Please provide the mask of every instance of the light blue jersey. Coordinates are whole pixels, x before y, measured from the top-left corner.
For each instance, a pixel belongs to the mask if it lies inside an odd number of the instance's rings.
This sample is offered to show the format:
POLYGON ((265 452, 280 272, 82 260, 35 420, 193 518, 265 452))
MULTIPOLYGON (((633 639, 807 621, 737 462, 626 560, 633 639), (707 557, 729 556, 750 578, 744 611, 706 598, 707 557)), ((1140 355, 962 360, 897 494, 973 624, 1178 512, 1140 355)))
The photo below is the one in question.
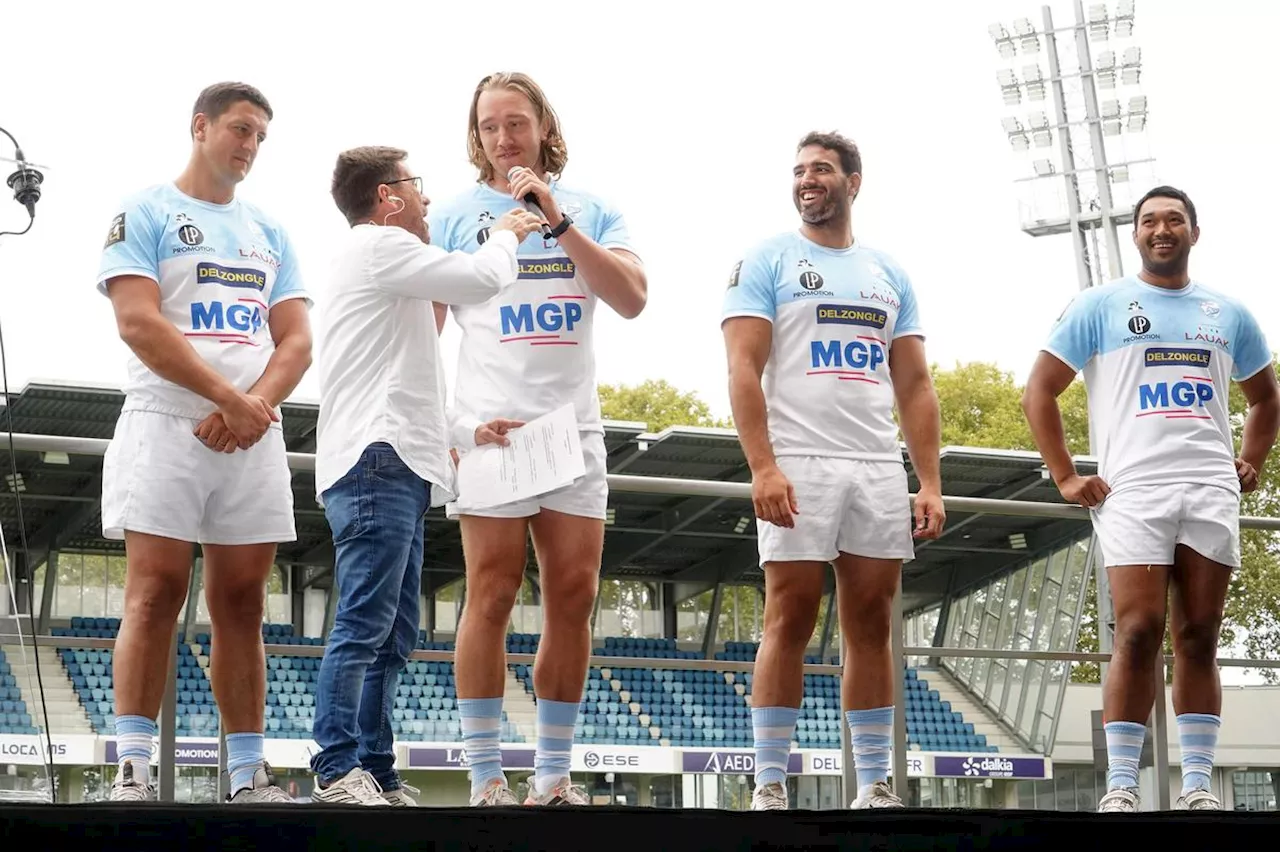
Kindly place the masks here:
POLYGON ((1179 290, 1163 289, 1131 276, 1079 293, 1057 322, 1044 349, 1085 376, 1091 428, 1099 461, 1099 474, 1115 492, 1127 487, 1181 483, 1210 484, 1240 492, 1227 405, 1230 382, 1246 380, 1271 365, 1272 357, 1263 334, 1250 312, 1234 299, 1194 282, 1179 290))
MULTIPOLYGON (((572 402, 581 431, 603 432, 596 382, 596 365, 593 342, 593 319, 598 299, 559 244, 536 233, 523 240, 517 254, 520 269, 518 281, 487 302, 478 305, 450 306, 462 332, 454 406, 454 419, 486 421, 500 417, 529 421, 572 402)), ((486 239, 495 220, 521 204, 485 184, 481 184, 442 206, 433 206, 428 225, 431 243, 449 251, 475 252, 486 239)), ((624 249, 636 254, 625 221, 617 210, 594 196, 551 181, 550 188, 562 212, 572 218, 576 228, 606 249, 624 249)))
MULTIPOLYGON (((160 289, 162 315, 176 326, 204 360, 241 391, 248 391, 261 376, 275 348, 268 324, 269 310, 287 299, 311 299, 304 290, 296 255, 284 230, 254 206, 238 199, 224 205, 194 199, 169 182, 151 187, 129 198, 112 221, 101 258, 97 287, 106 296, 111 278, 136 275, 155 281, 160 289)), ((131 353, 129 360, 124 410, 147 410, 200 419, 216 410, 212 402, 191 391, 158 376, 131 353)))
POLYGON ((762 379, 768 415, 769 436, 775 455, 805 455, 902 462, 898 427, 893 417, 895 399, 888 358, 894 340, 909 335, 924 336, 910 279, 903 269, 883 252, 857 244, 841 250, 822 247, 795 231, 775 236, 755 246, 734 269, 723 303, 722 322, 733 317, 758 317, 772 322, 772 348, 762 379))

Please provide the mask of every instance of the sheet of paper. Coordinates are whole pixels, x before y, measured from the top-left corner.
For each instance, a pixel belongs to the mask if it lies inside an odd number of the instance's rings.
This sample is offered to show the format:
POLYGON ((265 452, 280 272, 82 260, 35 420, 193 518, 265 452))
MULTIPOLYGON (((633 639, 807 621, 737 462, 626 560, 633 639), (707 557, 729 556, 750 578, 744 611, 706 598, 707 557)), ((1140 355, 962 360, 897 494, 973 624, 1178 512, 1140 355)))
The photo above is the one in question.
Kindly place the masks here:
POLYGON ((483 509, 534 497, 567 485, 585 474, 585 464, 574 410, 571 403, 508 432, 509 446, 487 444, 470 451, 461 457, 457 471, 458 505, 460 509, 483 509))

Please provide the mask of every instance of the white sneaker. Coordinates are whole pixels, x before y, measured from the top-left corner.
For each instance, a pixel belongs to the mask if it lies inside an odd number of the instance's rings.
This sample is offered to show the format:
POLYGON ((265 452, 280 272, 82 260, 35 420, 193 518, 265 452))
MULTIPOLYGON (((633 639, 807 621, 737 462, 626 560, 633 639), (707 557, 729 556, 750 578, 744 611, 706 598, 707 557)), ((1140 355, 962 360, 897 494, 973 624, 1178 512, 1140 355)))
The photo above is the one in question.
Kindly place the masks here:
POLYGON ((398 787, 389 791, 384 791, 382 795, 385 800, 393 806, 400 807, 417 807, 418 803, 415 797, 420 795, 420 791, 417 789, 400 781, 398 787))
POLYGON ((529 792, 524 804, 530 806, 586 806, 591 803, 584 787, 571 784, 570 778, 565 777, 544 794, 538 793, 536 783, 531 779, 529 783, 529 792))
POLYGON ((251 786, 247 788, 242 788, 233 795, 229 795, 227 801, 232 804, 295 804, 295 800, 277 785, 273 774, 268 764, 264 760, 255 771, 251 786))
POLYGON ((520 804, 518 799, 510 789, 505 778, 497 778, 488 782, 484 788, 474 794, 470 800, 470 806, 475 807, 517 806, 520 804))
POLYGON ((789 810, 789 805, 787 791, 785 785, 779 782, 770 783, 756 786, 753 793, 751 807, 752 811, 769 810, 789 810))
POLYGON ((893 791, 887 781, 877 781, 860 794, 850 805, 850 809, 897 808, 905 807, 903 802, 893 791))
POLYGON ((326 787, 321 787, 318 781, 312 795, 312 802, 328 804, 367 806, 390 806, 375 778, 368 772, 358 767, 326 787))
POLYGON ((1194 790, 1180 797, 1175 804, 1175 810, 1222 810, 1221 801, 1209 790, 1194 790))
POLYGON ((143 765, 135 778, 134 765, 133 760, 126 760, 122 765, 112 785, 109 795, 109 801, 116 802, 149 802, 158 800, 157 790, 151 783, 149 766, 143 765))
POLYGON ((1098 813, 1138 813, 1140 799, 1137 789, 1125 788, 1119 788, 1110 791, 1103 796, 1099 803, 1098 813))

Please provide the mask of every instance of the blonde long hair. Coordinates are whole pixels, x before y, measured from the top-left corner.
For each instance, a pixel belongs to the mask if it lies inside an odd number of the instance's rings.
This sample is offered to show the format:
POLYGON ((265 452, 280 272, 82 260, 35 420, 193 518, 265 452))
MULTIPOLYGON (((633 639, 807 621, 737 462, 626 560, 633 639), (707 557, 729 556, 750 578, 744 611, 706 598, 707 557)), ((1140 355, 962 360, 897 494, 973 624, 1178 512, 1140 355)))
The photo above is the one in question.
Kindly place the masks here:
POLYGON ((498 72, 487 76, 479 82, 474 92, 469 113, 468 150, 469 159, 479 172, 478 182, 487 183, 495 177, 494 170, 483 149, 478 123, 478 99, 485 90, 503 88, 523 94, 532 104, 541 127, 546 133, 546 138, 541 141, 540 158, 541 170, 559 178, 568 161, 567 147, 561 132, 559 120, 542 89, 526 74, 519 72, 498 72))

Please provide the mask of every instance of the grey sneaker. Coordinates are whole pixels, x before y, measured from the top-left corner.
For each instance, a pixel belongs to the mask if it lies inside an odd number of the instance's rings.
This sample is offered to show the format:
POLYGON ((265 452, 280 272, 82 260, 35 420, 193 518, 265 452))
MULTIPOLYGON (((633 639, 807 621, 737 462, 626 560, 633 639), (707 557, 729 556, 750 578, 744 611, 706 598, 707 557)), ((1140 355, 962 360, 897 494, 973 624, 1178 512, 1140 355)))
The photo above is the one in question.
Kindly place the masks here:
POLYGON ((1209 790, 1194 790, 1180 797, 1175 804, 1175 810, 1222 810, 1221 801, 1209 790))
POLYGON ((858 796, 850 805, 850 809, 899 808, 904 807, 904 803, 894 792, 886 781, 876 781, 864 793, 858 796))
POLYGON ((571 783, 568 777, 562 779, 545 794, 539 794, 533 780, 529 781, 529 792, 524 805, 530 806, 589 806, 590 801, 584 788, 571 783))
POLYGON ((269 765, 263 760, 254 773, 251 787, 243 788, 233 794, 229 794, 227 801, 232 804, 295 804, 295 800, 276 784, 275 778, 269 765))
POLYGON ((1099 802, 1098 813, 1138 813, 1140 798, 1136 788, 1117 788, 1106 793, 1099 802))
POLYGON ((754 811, 765 810, 789 810, 788 794, 784 785, 778 782, 773 782, 767 784, 757 785, 754 790, 750 809, 754 811))
POLYGON ((482 789, 473 795, 470 800, 470 806, 477 807, 518 806, 519 801, 506 782, 505 778, 492 780, 482 789))
POLYGON ((383 798, 391 805, 397 807, 417 807, 418 803, 415 797, 421 794, 418 789, 399 781, 399 786, 389 791, 383 791, 383 798))
POLYGON ((357 766, 343 777, 324 787, 317 782, 312 795, 312 802, 327 804, 367 806, 391 806, 390 802, 386 799, 376 779, 369 772, 357 766))
POLYGON ((151 783, 149 766, 142 764, 138 777, 135 777, 134 764, 133 760, 126 760, 122 765, 112 785, 109 795, 109 801, 116 802, 149 802, 158 800, 157 790, 151 783))

